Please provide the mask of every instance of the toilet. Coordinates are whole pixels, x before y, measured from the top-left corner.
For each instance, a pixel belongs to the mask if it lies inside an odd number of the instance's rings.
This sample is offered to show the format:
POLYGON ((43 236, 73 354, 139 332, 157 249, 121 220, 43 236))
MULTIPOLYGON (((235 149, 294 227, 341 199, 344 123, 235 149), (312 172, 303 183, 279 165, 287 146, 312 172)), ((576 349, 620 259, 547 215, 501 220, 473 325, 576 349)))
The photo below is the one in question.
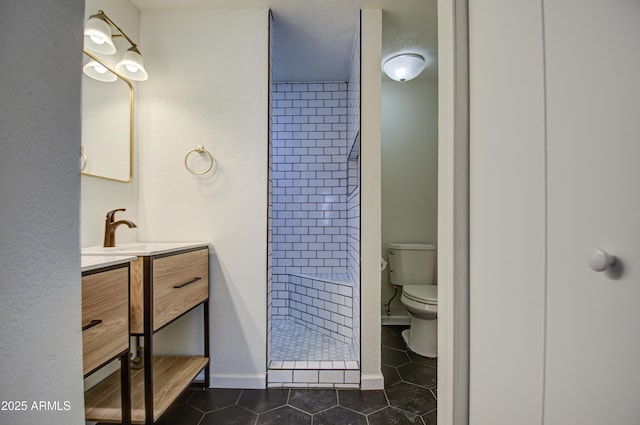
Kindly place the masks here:
POLYGON ((437 310, 438 292, 436 282, 436 246, 431 244, 403 244, 388 244, 387 249, 389 261, 390 281, 391 285, 402 287, 401 302, 408 311, 411 319, 410 328, 402 332, 402 337, 410 350, 420 355, 433 358, 437 357, 437 310))

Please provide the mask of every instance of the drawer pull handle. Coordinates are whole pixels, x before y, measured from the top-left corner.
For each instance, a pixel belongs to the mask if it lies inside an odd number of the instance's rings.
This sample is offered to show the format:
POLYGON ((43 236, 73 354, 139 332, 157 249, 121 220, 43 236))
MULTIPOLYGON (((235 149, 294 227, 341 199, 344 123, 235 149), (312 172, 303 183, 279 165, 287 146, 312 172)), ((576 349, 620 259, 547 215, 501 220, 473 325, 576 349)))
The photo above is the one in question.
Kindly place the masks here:
POLYGON ((101 321, 103 320, 95 319, 97 320, 93 320, 87 324, 83 325, 82 327, 82 331, 88 330, 89 329, 103 322, 101 321))
POLYGON ((181 284, 173 286, 173 288, 178 289, 189 285, 198 281, 202 279, 201 277, 196 277, 191 280, 181 284))

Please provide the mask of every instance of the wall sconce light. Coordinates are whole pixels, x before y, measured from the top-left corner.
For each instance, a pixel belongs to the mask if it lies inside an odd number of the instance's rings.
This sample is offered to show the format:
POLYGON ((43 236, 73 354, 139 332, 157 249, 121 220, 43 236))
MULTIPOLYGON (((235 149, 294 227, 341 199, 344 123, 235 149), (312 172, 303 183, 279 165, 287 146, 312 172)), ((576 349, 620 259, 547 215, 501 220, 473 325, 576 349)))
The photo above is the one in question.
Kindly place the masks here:
POLYGON ((83 72, 88 76, 96 80, 104 82, 112 82, 117 80, 117 76, 112 72, 105 66, 99 62, 95 60, 91 60, 83 66, 83 72))
POLYGON ((420 55, 411 53, 404 53, 392 57, 385 61, 383 68, 388 77, 396 81, 405 82, 415 78, 424 70, 426 63, 424 57, 420 55))
MULTIPOLYGON (((113 37, 122 37, 126 39, 131 46, 124 54, 122 58, 116 66, 116 71, 128 79, 138 81, 143 81, 148 79, 148 75, 144 67, 142 58, 135 42, 129 37, 100 9, 97 14, 92 15, 86 23, 84 31, 84 44, 85 48, 97 53, 110 55, 116 53, 117 49, 113 41, 113 37), (112 29, 116 30, 117 34, 112 34, 112 29)), ((99 68, 105 68, 100 64, 92 60, 82 68, 85 74, 95 79, 102 81, 115 81, 115 74, 113 80, 105 79, 99 77, 111 74, 99 68)))

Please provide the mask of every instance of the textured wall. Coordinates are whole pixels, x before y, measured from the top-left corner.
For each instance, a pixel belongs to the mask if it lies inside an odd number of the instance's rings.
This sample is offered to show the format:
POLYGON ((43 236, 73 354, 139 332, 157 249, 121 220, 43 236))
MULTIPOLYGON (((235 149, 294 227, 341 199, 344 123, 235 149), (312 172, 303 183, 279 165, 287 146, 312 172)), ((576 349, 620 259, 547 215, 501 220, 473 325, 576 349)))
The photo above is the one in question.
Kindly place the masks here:
MULTIPOLYGON (((240 387, 264 386, 266 364, 268 117, 268 10, 198 10, 182 11, 144 10, 141 21, 141 43, 145 48, 145 64, 152 76, 139 87, 140 186, 139 231, 142 239, 174 241, 183 240, 204 240, 213 243, 215 254, 211 256, 211 349, 213 385, 240 387), (194 176, 184 168, 183 161, 186 153, 201 143, 217 158, 217 170, 214 175, 194 176)), ((156 336, 158 349, 196 351, 201 350, 202 330, 199 309, 156 336)))
POLYGON ((79 157, 81 131, 80 124, 80 82, 83 14, 84 2, 80 0, 45 2, 6 0, 0 4, 0 180, 0 400, 27 401, 27 411, 0 411, 0 424, 14 425, 46 423, 56 425, 79 424, 83 422, 80 267, 79 262, 79 200, 80 190, 79 157), (33 401, 59 402, 60 411, 32 409, 33 401), (69 410, 65 410, 65 401, 69 402, 69 410))

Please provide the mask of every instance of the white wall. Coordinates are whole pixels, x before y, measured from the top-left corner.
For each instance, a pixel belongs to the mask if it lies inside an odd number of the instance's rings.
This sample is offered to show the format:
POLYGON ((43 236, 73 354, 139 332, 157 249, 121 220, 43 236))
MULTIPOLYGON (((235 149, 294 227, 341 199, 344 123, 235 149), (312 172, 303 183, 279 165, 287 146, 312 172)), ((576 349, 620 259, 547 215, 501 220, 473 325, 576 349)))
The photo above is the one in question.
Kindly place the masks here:
POLYGON ((545 153, 543 33, 542 9, 540 0, 519 1, 483 0, 470 2, 470 201, 470 425, 503 424, 538 425, 542 422, 543 398, 545 303, 545 153))
MULTIPOLYGON (((138 225, 141 240, 172 241, 204 240, 213 243, 215 254, 211 256, 211 349, 213 386, 260 387, 265 385, 266 357, 267 183, 268 125, 268 10, 203 10, 177 11, 143 10, 141 22, 141 42, 150 79, 139 87, 140 195, 138 225), (217 158, 217 173, 198 177, 187 172, 183 164, 185 154, 200 143, 217 158)), ((156 348, 164 352, 184 345, 190 352, 200 349, 201 332, 200 315, 198 310, 156 337, 156 348)))
MULTIPOLYGON (((81 179, 81 243, 83 247, 102 245, 104 236, 104 223, 106 212, 118 208, 126 208, 126 212, 119 212, 117 217, 129 219, 138 224, 138 188, 137 161, 134 161, 134 180, 130 183, 121 183, 83 175, 81 179)), ((128 0, 85 0, 85 21, 92 15, 102 10, 130 37, 138 43, 140 39, 139 29, 140 11, 128 0)), ((134 242, 138 240, 138 229, 130 229, 123 226, 116 231, 116 243, 134 242)), ((134 119, 134 157, 138 155, 137 124, 134 119)), ((117 54, 112 56, 106 55, 100 57, 106 60, 116 61, 120 59, 123 51, 119 50, 117 54)), ((134 82, 135 99, 138 97, 138 86, 145 83, 134 82)), ((142 54, 146 56, 144 43, 139 45, 142 54)), ((137 111, 138 104, 136 99, 133 111, 137 111)), ((126 42, 116 46, 129 46, 126 42)))
POLYGON ((383 385, 383 377, 381 372, 380 329, 381 324, 379 308, 380 302, 381 272, 380 274, 381 218, 381 73, 380 67, 381 58, 382 11, 372 10, 362 10, 361 101, 361 339, 361 389, 381 389, 383 385))
MULTIPOLYGON (((386 246, 390 243, 437 243, 437 208, 438 154, 437 150, 438 138, 438 87, 437 80, 429 79, 420 79, 407 82, 383 81, 382 86, 382 257, 388 260, 386 246)), ((386 317, 385 305, 395 292, 389 282, 388 267, 382 274, 382 295, 381 314, 386 317)), ((408 316, 398 296, 392 301, 391 316, 408 316)))
POLYGON ((83 1, 40 2, 7 0, 0 4, 0 145, 0 362, 0 401, 27 401, 27 411, 0 411, 0 424, 15 425, 45 423, 62 425, 83 423, 81 323, 81 300, 79 250, 79 197, 80 191, 79 158, 81 129, 80 116, 80 80, 82 37, 83 1), (31 402, 40 400, 70 404, 70 411, 33 411, 31 402))

